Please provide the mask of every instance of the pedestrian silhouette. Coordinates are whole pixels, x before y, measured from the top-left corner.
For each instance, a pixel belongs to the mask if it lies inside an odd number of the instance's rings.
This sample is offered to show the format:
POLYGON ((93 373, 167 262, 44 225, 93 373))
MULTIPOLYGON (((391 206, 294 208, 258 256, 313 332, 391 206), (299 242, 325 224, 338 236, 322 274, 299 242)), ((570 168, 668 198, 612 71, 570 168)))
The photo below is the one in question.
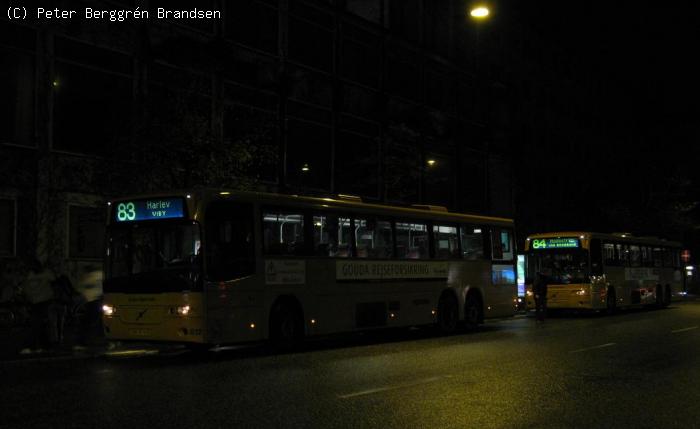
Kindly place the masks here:
POLYGON ((535 302, 536 320, 543 323, 546 316, 547 306, 547 293, 549 278, 546 274, 541 271, 537 271, 533 284, 533 291, 535 302))
POLYGON ((48 312, 49 344, 53 347, 59 347, 63 345, 67 310, 72 309, 73 299, 73 287, 69 278, 64 273, 55 278, 51 283, 53 294, 53 298, 49 305, 48 312))
MULTIPOLYGON (((30 263, 30 271, 23 285, 23 292, 27 301, 30 305, 30 314, 32 333, 32 340, 31 345, 35 352, 40 352, 49 346, 49 306, 53 299, 53 291, 51 285, 54 277, 51 271, 37 260, 30 263)), ((25 352, 31 352, 30 348, 22 351, 25 352)))

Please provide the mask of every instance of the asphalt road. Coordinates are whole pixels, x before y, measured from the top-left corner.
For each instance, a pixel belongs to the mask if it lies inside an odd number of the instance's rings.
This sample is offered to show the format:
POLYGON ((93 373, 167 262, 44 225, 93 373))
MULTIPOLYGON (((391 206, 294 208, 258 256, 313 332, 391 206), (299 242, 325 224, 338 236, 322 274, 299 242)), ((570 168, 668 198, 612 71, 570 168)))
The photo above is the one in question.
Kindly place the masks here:
POLYGON ((90 359, 39 359, 0 363, 1 397, 0 428, 85 427, 159 427, 163 428, 236 427, 466 428, 623 427, 645 428, 700 427, 700 302, 674 303, 669 309, 626 311, 612 317, 591 315, 552 317, 539 327, 531 317, 489 322, 480 333, 441 337, 426 328, 314 341, 305 352, 272 356, 259 347, 195 354, 179 349, 125 353, 90 359))

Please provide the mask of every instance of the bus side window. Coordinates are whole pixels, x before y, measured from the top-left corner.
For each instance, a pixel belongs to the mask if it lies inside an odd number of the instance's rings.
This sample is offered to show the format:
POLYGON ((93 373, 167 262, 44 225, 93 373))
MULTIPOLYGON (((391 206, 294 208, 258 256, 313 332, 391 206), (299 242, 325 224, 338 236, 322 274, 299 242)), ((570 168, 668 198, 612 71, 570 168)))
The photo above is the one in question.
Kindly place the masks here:
POLYGON ((629 266, 629 249, 628 245, 616 244, 616 249, 617 259, 619 262, 618 266, 629 266))
POLYGON ((445 226, 433 225, 434 249, 434 254, 436 259, 452 259, 460 257, 458 241, 457 228, 453 226, 445 226))
POLYGON ((639 246, 635 245, 631 245, 629 246, 630 252, 630 262, 632 267, 637 267, 641 266, 641 251, 639 246))
POLYGON ((642 266, 647 267, 651 267, 653 266, 653 262, 651 248, 646 246, 642 246, 641 249, 641 256, 642 266))
POLYGON ((333 214, 323 215, 313 215, 314 255, 318 256, 341 257, 347 257, 351 256, 351 236, 350 219, 333 214))
POLYGON ((603 265, 601 247, 601 243, 599 239, 592 239, 590 243, 590 253, 591 275, 598 276, 603 275, 603 265))
POLYGON ((492 254, 492 260, 513 260, 514 256, 513 245, 513 236, 511 230, 499 228, 494 228, 491 230, 492 254))
POLYGON ((664 248, 663 251, 663 263, 664 267, 674 267, 673 258, 673 250, 668 248, 664 248))
POLYGON ((356 251, 358 258, 391 258, 393 254, 393 246, 391 222, 386 220, 379 220, 372 218, 362 219, 354 218, 356 251))
POLYGON ((611 243, 604 243, 603 246, 604 261, 606 266, 615 266, 619 265, 619 261, 616 256, 615 245, 611 243))
POLYGON ((653 248, 652 252, 653 266, 656 267, 661 267, 663 264, 663 249, 661 248, 653 248))
POLYGON ((263 244, 265 254, 272 255, 303 255, 305 250, 304 241, 305 234, 304 227, 304 215, 300 213, 285 213, 266 211, 263 214, 263 244))
POLYGON ((427 225, 423 223, 396 222, 396 239, 397 257, 407 259, 429 259, 429 241, 427 225))
POLYGON ((674 264, 674 268, 680 268, 681 266, 680 254, 680 250, 676 249, 673 252, 674 257, 673 260, 674 264))
POLYGON ((460 233, 463 258, 467 260, 478 260, 484 258, 484 248, 483 231, 485 227, 474 225, 462 225, 460 228, 460 233))

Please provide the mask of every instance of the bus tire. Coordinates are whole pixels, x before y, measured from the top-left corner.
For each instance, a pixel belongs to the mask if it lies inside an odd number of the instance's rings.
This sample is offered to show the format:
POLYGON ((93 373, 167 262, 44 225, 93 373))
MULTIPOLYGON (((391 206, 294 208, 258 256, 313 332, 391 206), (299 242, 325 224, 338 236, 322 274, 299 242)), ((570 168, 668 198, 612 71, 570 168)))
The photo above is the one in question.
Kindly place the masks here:
POLYGON ((664 300, 665 302, 663 289, 661 285, 656 285, 655 292, 656 307, 661 308, 664 306, 664 300))
POLYGON ((671 286, 667 284, 664 289, 664 302, 663 306, 666 307, 670 306, 672 294, 671 291, 671 286))
POLYGON ((445 292, 441 296, 438 303, 437 316, 437 326, 442 334, 453 334, 457 329, 459 318, 458 303, 453 293, 449 292, 445 292))
POLYGON ((299 309, 286 299, 275 304, 272 309, 270 317, 270 330, 269 337, 271 348, 276 352, 289 352, 299 347, 303 339, 303 319, 299 309))
POLYGON ((468 331, 475 331, 479 328, 479 324, 483 319, 483 308, 482 303, 478 296, 474 293, 469 293, 466 298, 465 303, 465 326, 468 331))
POLYGON ((616 294, 614 288, 608 288, 607 294, 606 297, 606 313, 609 315, 615 314, 617 309, 617 305, 616 294))

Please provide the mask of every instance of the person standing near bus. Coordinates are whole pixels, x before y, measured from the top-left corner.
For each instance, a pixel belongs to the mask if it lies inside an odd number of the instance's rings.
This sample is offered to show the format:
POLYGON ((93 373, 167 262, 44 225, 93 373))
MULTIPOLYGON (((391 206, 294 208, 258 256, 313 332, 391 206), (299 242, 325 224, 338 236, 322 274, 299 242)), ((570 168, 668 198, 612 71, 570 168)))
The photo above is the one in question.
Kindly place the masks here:
POLYGON ((31 310, 30 314, 31 320, 33 346, 36 352, 43 352, 43 347, 48 345, 49 339, 49 306, 54 297, 54 293, 51 284, 54 279, 54 275, 48 268, 44 266, 36 259, 31 265, 31 269, 24 283, 23 291, 26 298, 31 306, 31 310))
POLYGON ((62 347, 64 340, 64 330, 67 310, 72 306, 73 293, 73 289, 71 281, 65 274, 61 274, 51 282, 54 296, 48 308, 48 315, 49 339, 51 347, 62 347))
POLYGON ((547 288, 549 281, 549 277, 545 273, 540 270, 536 274, 533 284, 533 291, 535 302, 536 320, 543 323, 546 316, 547 298, 547 288))

